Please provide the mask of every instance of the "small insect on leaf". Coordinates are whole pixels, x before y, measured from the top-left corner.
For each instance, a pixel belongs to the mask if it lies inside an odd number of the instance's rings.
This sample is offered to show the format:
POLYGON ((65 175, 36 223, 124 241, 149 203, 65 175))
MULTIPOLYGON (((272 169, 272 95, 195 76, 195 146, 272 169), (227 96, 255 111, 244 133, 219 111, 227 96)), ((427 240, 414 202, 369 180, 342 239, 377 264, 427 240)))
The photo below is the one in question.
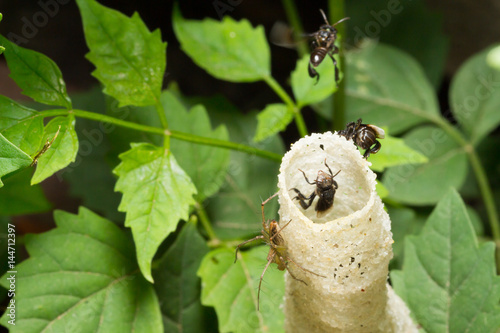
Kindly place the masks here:
POLYGON ((325 24, 321 25, 318 31, 308 35, 313 39, 311 43, 313 50, 310 57, 308 72, 311 78, 316 77, 316 84, 319 80, 319 75, 315 69, 315 67, 319 66, 327 54, 332 59, 335 69, 335 82, 339 82, 339 72, 337 62, 333 56, 335 54, 339 52, 338 47, 334 45, 337 38, 337 31, 334 27, 338 24, 350 18, 346 17, 331 25, 330 25, 323 10, 319 9, 324 19, 325 24))
POLYGON ((301 206, 304 210, 308 209, 317 195, 319 199, 315 207, 317 214, 317 218, 322 216, 333 207, 334 199, 337 188, 338 190, 338 185, 334 178, 336 176, 340 173, 341 169, 334 175, 325 160, 324 163, 329 170, 329 174, 321 170, 318 171, 316 180, 310 182, 303 170, 299 169, 303 174, 306 182, 312 185, 316 185, 315 190, 307 197, 296 188, 289 189, 296 192, 298 194, 292 199, 298 200, 301 206))
POLYGON ((292 273, 288 267, 289 262, 293 263, 302 270, 309 273, 325 278, 325 276, 320 275, 304 268, 295 262, 288 255, 286 244, 281 232, 287 225, 293 221, 288 221, 281 229, 277 221, 271 220, 266 223, 264 211, 264 205, 279 194, 277 193, 261 203, 262 215, 262 234, 239 244, 236 248, 235 255, 235 264, 238 258, 238 252, 241 246, 253 241, 260 239, 270 246, 269 252, 267 258, 267 263, 260 277, 258 289, 257 306, 257 310, 259 310, 261 285, 265 272, 271 263, 276 263, 279 270, 283 271, 286 269, 292 278, 307 285, 306 282, 298 278, 292 273))
POLYGON ((376 153, 380 150, 381 146, 380 142, 376 139, 385 139, 385 131, 377 126, 368 124, 362 124, 362 120, 363 119, 359 118, 356 123, 350 122, 347 124, 345 129, 338 132, 338 135, 344 136, 348 140, 352 139, 355 144, 366 151, 362 156, 366 159, 372 154, 376 153))
POLYGON ((61 127, 60 124, 58 128, 58 129, 53 138, 52 139, 52 140, 47 139, 46 143, 44 145, 40 151, 33 157, 33 160, 31 164, 29 165, 32 167, 36 165, 38 160, 51 146, 57 137, 60 131, 61 127))

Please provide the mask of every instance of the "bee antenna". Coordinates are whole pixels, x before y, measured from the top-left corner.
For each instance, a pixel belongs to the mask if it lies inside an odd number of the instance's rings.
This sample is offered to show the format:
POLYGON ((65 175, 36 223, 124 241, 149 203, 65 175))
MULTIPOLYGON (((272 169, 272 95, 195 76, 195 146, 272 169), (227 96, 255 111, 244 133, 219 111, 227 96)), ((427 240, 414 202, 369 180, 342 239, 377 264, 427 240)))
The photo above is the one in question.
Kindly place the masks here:
POLYGON ((319 9, 323 17, 325 22, 326 22, 326 24, 330 25, 324 12, 322 9, 319 9))
POLYGON ((338 24, 350 19, 350 17, 346 17, 342 19, 332 25, 332 26, 336 26, 338 24))

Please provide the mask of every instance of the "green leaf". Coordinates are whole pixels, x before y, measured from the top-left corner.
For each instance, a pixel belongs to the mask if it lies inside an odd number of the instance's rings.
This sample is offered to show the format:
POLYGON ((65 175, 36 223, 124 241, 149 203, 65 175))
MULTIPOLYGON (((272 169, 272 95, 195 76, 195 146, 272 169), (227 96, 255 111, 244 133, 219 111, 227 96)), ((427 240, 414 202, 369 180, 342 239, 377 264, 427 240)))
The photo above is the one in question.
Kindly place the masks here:
POLYGON ((384 139, 379 139, 382 145, 382 147, 378 153, 370 155, 369 160, 372 164, 371 169, 378 172, 382 172, 388 167, 407 164, 419 164, 428 162, 428 157, 408 146, 403 139, 390 136, 386 134, 384 139))
POLYGON ((219 320, 219 332, 249 333, 260 332, 283 332, 284 315, 281 306, 284 295, 284 282, 283 273, 276 269, 275 264, 269 267, 264 277, 260 298, 260 311, 257 311, 257 296, 259 280, 266 262, 268 247, 261 246, 242 253, 237 262, 234 264, 235 252, 229 249, 221 249, 210 252, 204 259, 198 272, 203 281, 202 300, 203 305, 214 306, 219 320))
POLYGON ((420 235, 407 237, 405 248, 405 258, 402 272, 397 272, 396 292, 402 292, 411 311, 417 322, 428 332, 496 332, 500 327, 500 277, 496 275, 495 258, 495 246, 493 242, 484 243, 479 246, 463 202, 457 192, 452 189, 442 198, 429 218, 420 235))
POLYGON ((104 85, 104 92, 118 100, 120 106, 131 105, 143 106, 157 103, 160 95, 166 66, 166 43, 161 42, 161 35, 159 29, 151 33, 136 12, 130 19, 116 10, 109 9, 93 0, 77 0, 83 20, 85 37, 90 51, 86 56, 97 68, 92 74, 104 85))
POLYGON ((38 102, 50 105, 61 106, 71 110, 72 106, 71 101, 67 94, 66 87, 61 71, 53 61, 44 55, 35 51, 23 48, 11 42, 3 36, 0 36, 0 42, 6 46, 5 56, 7 60, 8 66, 11 72, 10 76, 23 91, 22 93, 38 102))
MULTIPOLYGON (((114 190, 116 179, 111 170, 114 166, 107 157, 110 147, 108 136, 114 134, 119 128, 114 125, 82 118, 78 118, 75 129, 78 136, 80 147, 75 162, 56 174, 59 180, 63 179, 69 183, 69 191, 70 195, 80 200, 81 204, 112 221, 123 224, 125 219, 125 213, 118 212, 118 208, 122 195, 114 190)), ((106 106, 105 97, 100 87, 97 86, 89 91, 72 95, 74 107, 81 110, 91 110, 104 115, 106 106)), ((125 140, 123 143, 128 147, 129 143, 125 140)), ((118 151, 114 157, 118 159, 118 151)), ((127 149, 123 148, 120 152, 127 149)))
MULTIPOLYGON (((130 239, 125 233, 109 221, 98 216, 84 208, 80 208, 78 216, 57 210, 54 215, 57 228, 43 234, 26 236, 26 247, 31 257, 17 266, 16 287, 16 326, 8 325, 6 312, 1 319, 2 325, 9 327, 10 332, 98 332, 163 332, 158 300, 151 285, 145 281, 138 272, 130 239)), ((4 287, 8 286, 7 276, 3 276, 1 282, 4 287)))
POLYGON ((260 142, 267 138, 276 134, 281 131, 285 130, 289 123, 293 120, 294 116, 294 112, 288 108, 285 104, 278 103, 276 104, 271 104, 267 105, 265 109, 260 112, 257 116, 258 123, 256 132, 255 136, 253 140, 256 142, 260 142))
POLYGON ((415 235, 419 233, 425 221, 425 218, 416 214, 414 210, 404 207, 397 208, 390 206, 386 206, 391 220, 391 231, 393 235, 394 244, 392 246, 394 256, 390 263, 390 268, 392 269, 396 268, 400 269, 402 267, 404 250, 404 241, 406 236, 411 235, 415 235))
POLYGON ((394 48, 379 43, 377 44, 369 44, 346 55, 347 67, 346 90, 346 119, 354 119, 363 118, 364 123, 370 123, 382 127, 388 127, 391 133, 396 134, 413 127, 417 124, 424 122, 430 117, 439 116, 438 105, 434 91, 418 63, 406 54, 394 48))
POLYGON ((201 263, 203 256, 208 253, 209 249, 205 241, 199 234, 194 223, 188 223, 183 228, 175 242, 168 250, 158 262, 156 267, 153 272, 156 283, 154 285, 160 302, 165 332, 175 332, 196 333, 207 332, 206 325, 205 310, 200 301, 201 289, 201 282, 196 273, 201 263))
POLYGON ((205 19, 201 21, 187 20, 182 17, 178 4, 174 4, 173 27, 182 48, 196 64, 205 70, 211 75, 219 79, 235 82, 251 82, 261 80, 266 77, 270 76, 270 53, 269 46, 266 40, 263 26, 253 28, 247 20, 242 20, 238 22, 227 16, 223 18, 222 22, 211 19, 205 19))
POLYGON ((78 139, 74 127, 75 122, 73 117, 70 116, 66 117, 57 117, 51 120, 45 127, 43 136, 46 141, 52 141, 56 135, 57 132, 60 131, 49 149, 39 157, 35 173, 31 181, 32 185, 39 183, 70 164, 70 163, 75 161, 78 150, 78 139))
POLYGON ((452 80, 450 91, 450 102, 453 113, 464 130, 470 137, 474 146, 499 125, 500 121, 500 112, 497 111, 500 107, 500 72, 494 69, 489 66, 486 59, 492 48, 488 48, 468 60, 459 70, 452 80))
MULTIPOLYGON (((191 143, 184 141, 172 139, 171 146, 172 151, 182 169, 187 173, 195 185, 198 192, 196 197, 197 201, 201 201, 217 192, 223 184, 229 161, 230 154, 229 150, 208 146, 191 143)), ((167 91, 162 94, 161 100, 166 111, 166 115, 170 129, 205 137, 223 140, 229 140, 228 131, 224 125, 220 125, 214 130, 212 130, 209 118, 205 108, 201 105, 194 106, 189 112, 186 109, 171 92, 167 91)))
POLYGON ((192 196, 196 193, 196 189, 188 176, 177 163, 172 153, 164 148, 144 143, 131 143, 132 148, 119 156, 122 162, 113 171, 119 178, 116 184, 115 190, 124 193, 118 210, 127 213, 125 223, 126 227, 131 227, 137 249, 137 257, 141 271, 147 280, 152 282, 151 269, 151 261, 158 247, 167 236, 175 229, 180 219, 188 220, 189 206, 195 203, 192 196))
POLYGON ((5 186, 0 189, 0 215, 9 216, 21 215, 45 212, 51 209, 51 204, 48 202, 40 185, 36 185, 30 186, 30 181, 33 171, 30 167, 25 169, 5 179, 5 186))
MULTIPOLYGON (((30 165, 32 160, 29 156, 17 147, 10 142, 0 133, 0 178, 10 173, 19 169, 24 168, 30 165)), ((4 186, 3 185, 1 179, 0 181, 0 187, 4 186)))
MULTIPOLYGON (((316 78, 311 78, 308 73, 308 67, 310 56, 308 55, 298 60, 295 70, 291 74, 291 83, 293 92, 299 108, 308 105, 319 102, 323 100, 332 94, 337 90, 337 85, 335 81, 335 71, 333 63, 327 55, 323 61, 316 69, 320 76, 319 80, 316 84, 316 78)), ((340 80, 343 77, 343 73, 340 73, 340 80)), ((337 59, 338 66, 340 66, 339 60, 337 59)))
POLYGON ((404 137, 405 143, 410 147, 426 156, 430 160, 424 164, 408 164, 389 168, 384 174, 383 179, 383 183, 390 192, 390 198, 398 202, 416 205, 422 205, 435 204, 446 194, 449 187, 459 188, 465 180, 468 169, 467 158, 463 149, 450 137, 441 129, 430 126, 423 126, 412 131, 404 137))
POLYGON ((37 151, 41 143, 43 130, 43 118, 39 116, 38 112, 32 109, 26 107, 4 96, 0 96, 0 133, 4 135, 11 142, 29 155, 34 155, 37 151))
POLYGON ((378 195, 381 199, 385 198, 389 195, 389 191, 387 189, 381 182, 377 181, 376 186, 376 191, 378 195))

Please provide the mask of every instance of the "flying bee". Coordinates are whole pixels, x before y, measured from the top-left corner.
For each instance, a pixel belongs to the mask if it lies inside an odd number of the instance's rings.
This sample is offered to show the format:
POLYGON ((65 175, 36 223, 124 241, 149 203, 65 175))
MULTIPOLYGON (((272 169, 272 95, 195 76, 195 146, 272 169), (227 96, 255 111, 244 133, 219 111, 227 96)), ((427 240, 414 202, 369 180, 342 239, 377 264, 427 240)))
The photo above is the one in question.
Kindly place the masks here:
POLYGON ((339 82, 339 71, 337 66, 337 62, 333 56, 335 54, 339 52, 339 49, 334 45, 337 38, 337 31, 334 27, 338 24, 350 18, 346 17, 331 25, 330 25, 323 10, 319 9, 322 15, 326 24, 320 26, 320 30, 308 35, 313 38, 311 43, 313 48, 314 48, 311 54, 308 68, 308 72, 311 78, 316 77, 316 84, 319 80, 320 76, 315 69, 319 65, 328 54, 333 62, 335 70, 335 82, 339 82))
POLYGON ((301 206, 304 210, 308 209, 317 195, 319 199, 315 207, 315 211, 317 212, 317 217, 323 216, 329 209, 333 207, 335 193, 338 188, 338 184, 333 178, 338 175, 341 170, 339 170, 334 176, 325 159, 324 164, 329 169, 329 174, 321 170, 318 171, 316 180, 310 182, 303 170, 299 169, 303 174, 306 182, 312 185, 316 185, 316 187, 309 197, 307 197, 300 192, 297 188, 291 188, 298 194, 292 199, 298 200, 301 206))
POLYGON ((260 277, 258 289, 258 305, 257 309, 259 310, 261 284, 265 273, 271 263, 275 263, 278 265, 278 269, 282 271, 287 270, 292 278, 307 285, 306 282, 298 278, 292 273, 288 267, 289 262, 291 262, 304 271, 324 278, 325 276, 320 275, 304 268, 292 260, 288 255, 286 244, 281 232, 291 221, 287 222, 281 229, 277 221, 271 220, 266 223, 264 211, 264 205, 277 195, 277 193, 261 203, 262 215, 262 235, 257 236, 238 245, 235 252, 235 262, 236 264, 238 251, 240 247, 255 240, 261 239, 270 246, 267 258, 267 263, 260 277))
POLYGON ((385 131, 377 126, 369 124, 362 124, 362 120, 360 117, 355 124, 355 122, 350 122, 347 124, 345 129, 338 132, 339 135, 344 136, 348 140, 352 139, 355 144, 366 151, 362 156, 366 159, 372 154, 376 153, 380 150, 381 146, 380 142, 376 139, 385 139, 385 131))
POLYGON ((47 139, 46 143, 44 145, 40 151, 33 157, 33 160, 31 164, 30 163, 30 167, 32 167, 37 164, 38 160, 51 146, 57 137, 60 131, 61 126, 59 125, 58 129, 53 138, 52 139, 52 140, 47 139))

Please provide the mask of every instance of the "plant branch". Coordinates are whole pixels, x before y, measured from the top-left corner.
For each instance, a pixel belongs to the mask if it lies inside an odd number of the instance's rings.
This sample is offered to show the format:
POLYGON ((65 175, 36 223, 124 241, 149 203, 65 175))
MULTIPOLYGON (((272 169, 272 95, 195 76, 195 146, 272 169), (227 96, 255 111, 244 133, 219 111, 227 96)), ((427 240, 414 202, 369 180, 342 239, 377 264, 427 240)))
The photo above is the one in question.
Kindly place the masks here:
POLYGON ((283 101, 288 107, 291 110, 295 113, 295 120, 299 133, 301 137, 308 135, 308 131, 303 118, 300 112, 300 110, 296 105, 291 98, 281 86, 275 81, 273 77, 269 76, 262 78, 275 92, 283 101))
POLYGON ((281 161, 282 156, 279 154, 245 145, 228 141, 204 137, 182 132, 165 130, 160 128, 139 124, 132 122, 97 113, 81 110, 67 110, 60 109, 56 110, 41 111, 36 115, 43 117, 62 116, 72 114, 77 117, 93 120, 139 131, 161 135, 174 138, 185 141, 211 146, 234 150, 243 152, 279 162, 281 161))
MULTIPOLYGON (((155 105, 155 108, 159 117, 161 123, 163 128, 167 130, 168 129, 169 129, 168 121, 166 117, 165 111, 159 99, 155 105)), ((166 135, 164 139, 164 147, 167 149, 171 148, 170 147, 170 136, 166 135)))

